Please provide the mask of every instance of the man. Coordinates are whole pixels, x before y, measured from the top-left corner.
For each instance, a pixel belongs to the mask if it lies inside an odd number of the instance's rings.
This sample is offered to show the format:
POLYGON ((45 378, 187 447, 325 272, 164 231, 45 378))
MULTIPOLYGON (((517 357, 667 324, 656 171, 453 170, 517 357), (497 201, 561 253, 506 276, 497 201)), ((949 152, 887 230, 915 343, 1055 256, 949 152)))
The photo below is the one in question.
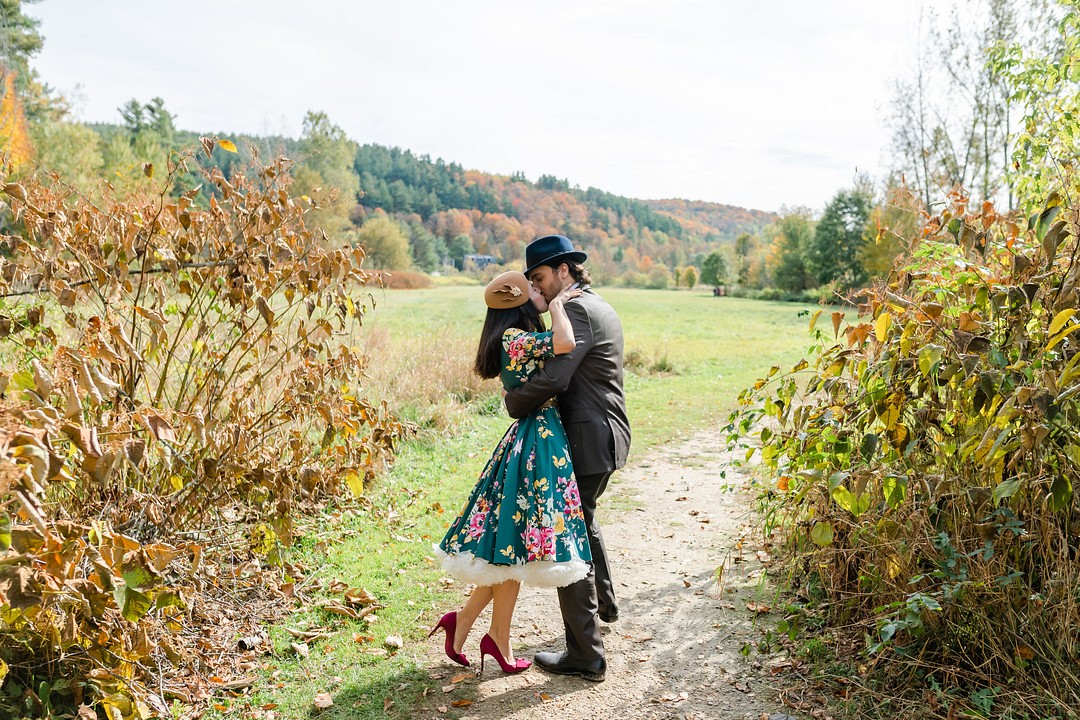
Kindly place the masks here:
POLYGON ((583 292, 580 297, 567 301, 564 306, 574 331, 577 346, 570 353, 551 358, 522 386, 507 393, 505 400, 508 413, 515 418, 526 416, 554 395, 558 397, 559 409, 568 438, 593 559, 588 577, 557 590, 565 629, 566 653, 539 652, 534 658, 537 667, 556 674, 575 675, 594 682, 603 681, 607 666, 598 619, 613 623, 619 616, 602 534, 594 516, 598 499, 603 493, 613 472, 625 464, 631 438, 623 389, 623 339, 621 323, 611 306, 591 290, 589 273, 581 264, 588 257, 562 235, 551 235, 536 239, 526 249, 526 276, 549 301, 565 288, 577 285, 583 292))

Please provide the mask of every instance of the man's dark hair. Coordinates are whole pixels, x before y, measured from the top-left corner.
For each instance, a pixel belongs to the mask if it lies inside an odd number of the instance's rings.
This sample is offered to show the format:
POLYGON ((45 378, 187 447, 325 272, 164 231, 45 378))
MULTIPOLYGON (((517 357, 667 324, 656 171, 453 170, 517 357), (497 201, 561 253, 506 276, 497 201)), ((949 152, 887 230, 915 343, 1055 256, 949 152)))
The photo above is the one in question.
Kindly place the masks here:
POLYGON ((512 308, 488 308, 475 360, 474 371, 481 377, 487 379, 498 377, 502 368, 501 356, 503 335, 509 328, 515 328, 529 332, 542 332, 546 329, 539 312, 530 300, 520 306, 512 308))
POLYGON ((560 265, 566 264, 568 268, 569 273, 579 285, 592 285, 592 280, 589 271, 581 264, 565 260, 557 260, 544 263, 556 271, 560 265))

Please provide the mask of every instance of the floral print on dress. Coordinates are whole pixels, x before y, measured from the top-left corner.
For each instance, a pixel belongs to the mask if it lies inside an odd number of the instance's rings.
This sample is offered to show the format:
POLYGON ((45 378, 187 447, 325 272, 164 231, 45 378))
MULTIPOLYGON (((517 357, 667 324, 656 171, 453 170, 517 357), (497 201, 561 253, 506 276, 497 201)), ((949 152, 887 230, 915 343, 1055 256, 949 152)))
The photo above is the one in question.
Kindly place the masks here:
MULTIPOLYGON (((512 424, 494 450, 467 502, 437 547, 448 573, 455 574, 455 569, 468 568, 466 581, 487 585, 500 581, 500 567, 506 572, 506 579, 523 577, 512 571, 531 564, 540 569, 537 584, 545 584, 545 573, 570 577, 566 571, 571 566, 576 574, 568 583, 584 574, 591 559, 580 496, 573 470, 568 442, 557 408, 546 406, 512 424), (478 563, 484 577, 492 580, 480 583, 476 577, 478 563)), ((529 376, 543 365, 544 359, 554 356, 552 334, 509 329, 504 333, 501 377, 508 390, 527 381, 529 376)), ((526 574, 526 583, 534 577, 526 574)))

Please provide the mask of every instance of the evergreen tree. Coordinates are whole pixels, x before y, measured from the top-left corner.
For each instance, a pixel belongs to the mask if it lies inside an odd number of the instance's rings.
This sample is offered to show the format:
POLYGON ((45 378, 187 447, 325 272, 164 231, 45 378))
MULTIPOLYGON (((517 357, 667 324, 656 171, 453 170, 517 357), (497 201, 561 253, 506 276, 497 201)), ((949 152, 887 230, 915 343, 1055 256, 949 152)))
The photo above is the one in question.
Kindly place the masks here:
POLYGON ((413 215, 406 223, 406 227, 409 237, 409 246, 413 264, 425 272, 432 272, 440 266, 446 254, 446 247, 442 239, 430 232, 420 220, 419 216, 413 215))
POLYGON ((820 286, 836 281, 841 288, 849 289, 864 284, 868 276, 861 262, 861 252, 865 242, 865 234, 869 213, 869 200, 865 192, 856 189, 840 191, 828 205, 816 227, 805 256, 806 268, 815 278, 820 286))
POLYGON ((454 261, 455 265, 459 270, 463 269, 464 257, 474 252, 474 247, 471 238, 465 234, 460 234, 453 237, 448 246, 449 257, 454 261))
POLYGON ((40 20, 27 16, 21 7, 25 4, 31 4, 39 0, 0 0, 0 66, 16 73, 16 85, 19 93, 24 95, 29 84, 35 81, 29 63, 30 58, 39 52, 43 45, 43 38, 39 31, 40 20))

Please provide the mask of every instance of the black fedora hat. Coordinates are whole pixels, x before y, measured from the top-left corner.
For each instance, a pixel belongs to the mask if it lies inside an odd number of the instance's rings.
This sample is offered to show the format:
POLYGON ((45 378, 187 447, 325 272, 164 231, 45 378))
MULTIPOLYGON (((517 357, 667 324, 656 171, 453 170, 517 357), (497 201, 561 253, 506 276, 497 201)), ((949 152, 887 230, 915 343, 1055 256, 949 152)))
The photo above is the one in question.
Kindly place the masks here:
POLYGON ((551 265, 554 261, 563 262, 583 263, 587 258, 586 253, 575 249, 569 239, 562 235, 549 235, 534 240, 526 248, 526 276, 539 265, 551 265))

